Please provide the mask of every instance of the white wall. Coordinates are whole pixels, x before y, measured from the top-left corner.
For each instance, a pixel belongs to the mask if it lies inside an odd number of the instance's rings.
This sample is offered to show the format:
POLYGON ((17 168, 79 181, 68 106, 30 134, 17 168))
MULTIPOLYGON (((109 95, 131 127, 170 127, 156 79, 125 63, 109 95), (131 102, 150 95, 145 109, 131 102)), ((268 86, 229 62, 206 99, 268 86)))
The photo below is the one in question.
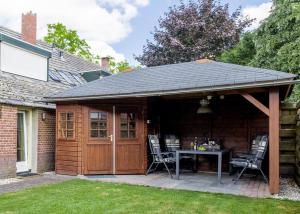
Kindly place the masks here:
POLYGON ((28 51, 27 50, 15 47, 6 43, 0 42, 0 67, 1 71, 12 73, 40 80, 47 81, 47 58, 28 51))

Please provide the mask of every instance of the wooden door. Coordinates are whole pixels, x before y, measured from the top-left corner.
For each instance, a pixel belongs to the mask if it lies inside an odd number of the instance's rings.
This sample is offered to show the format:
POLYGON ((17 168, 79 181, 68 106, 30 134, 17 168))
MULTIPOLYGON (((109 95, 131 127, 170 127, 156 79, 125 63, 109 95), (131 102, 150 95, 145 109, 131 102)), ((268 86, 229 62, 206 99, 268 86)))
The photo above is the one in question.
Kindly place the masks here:
POLYGON ((115 167, 115 174, 139 174, 144 173, 144 160, 145 156, 144 149, 144 129, 142 113, 142 109, 138 107, 118 107, 117 105, 115 116, 116 123, 115 128, 115 159, 116 163, 115 167))
POLYGON ((86 107, 84 111, 84 174, 113 174, 113 139, 112 135, 113 129, 113 117, 112 112, 113 106, 107 107, 92 108, 86 107))

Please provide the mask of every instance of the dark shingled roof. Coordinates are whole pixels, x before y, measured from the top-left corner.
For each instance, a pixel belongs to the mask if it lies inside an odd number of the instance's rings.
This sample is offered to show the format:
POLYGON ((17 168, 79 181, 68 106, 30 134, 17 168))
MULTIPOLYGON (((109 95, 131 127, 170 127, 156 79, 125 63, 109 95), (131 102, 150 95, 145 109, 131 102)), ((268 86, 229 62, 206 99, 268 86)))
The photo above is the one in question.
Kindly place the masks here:
POLYGON ((47 96, 49 93, 53 93, 64 90, 70 88, 70 86, 63 84, 51 82, 47 82, 33 79, 13 74, 0 71, 0 103, 4 103, 13 105, 30 106, 34 107, 51 108, 55 109, 55 104, 44 103, 43 97, 47 96))
POLYGON ((131 72, 114 75, 98 80, 52 95, 47 99, 54 101, 70 99, 96 99, 122 97, 149 96, 160 95, 174 93, 191 92, 195 92, 219 90, 225 90, 224 86, 228 89, 233 86, 240 86, 240 88, 260 83, 264 84, 269 83, 275 84, 281 81, 294 79, 297 75, 277 71, 251 67, 237 65, 224 63, 208 60, 200 60, 191 62, 151 67, 138 70, 131 72))

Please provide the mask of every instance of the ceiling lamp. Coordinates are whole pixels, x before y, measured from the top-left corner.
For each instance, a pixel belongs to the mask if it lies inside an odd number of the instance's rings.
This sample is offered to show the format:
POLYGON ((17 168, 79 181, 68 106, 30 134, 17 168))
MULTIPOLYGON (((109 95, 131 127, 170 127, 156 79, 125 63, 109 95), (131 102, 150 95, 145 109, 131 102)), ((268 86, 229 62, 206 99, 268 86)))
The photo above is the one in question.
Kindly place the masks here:
POLYGON ((197 114, 205 114, 212 113, 211 107, 210 109, 209 106, 209 99, 203 99, 201 100, 200 101, 200 106, 197 111, 197 114))

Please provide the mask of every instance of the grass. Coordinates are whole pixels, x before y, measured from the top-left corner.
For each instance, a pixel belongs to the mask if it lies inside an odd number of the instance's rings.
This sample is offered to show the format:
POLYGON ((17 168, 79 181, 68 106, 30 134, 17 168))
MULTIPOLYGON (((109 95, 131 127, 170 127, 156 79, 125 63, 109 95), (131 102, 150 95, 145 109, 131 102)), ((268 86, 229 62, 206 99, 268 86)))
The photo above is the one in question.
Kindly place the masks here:
POLYGON ((273 213, 271 214, 280 213, 300 213, 300 203, 295 201, 268 199, 257 199, 239 196, 176 190, 171 190, 149 187, 120 184, 105 183, 74 179, 76 180, 67 181, 60 183, 41 186, 12 193, 7 193, 0 196, 0 213, 83 213, 179 213, 273 213))

